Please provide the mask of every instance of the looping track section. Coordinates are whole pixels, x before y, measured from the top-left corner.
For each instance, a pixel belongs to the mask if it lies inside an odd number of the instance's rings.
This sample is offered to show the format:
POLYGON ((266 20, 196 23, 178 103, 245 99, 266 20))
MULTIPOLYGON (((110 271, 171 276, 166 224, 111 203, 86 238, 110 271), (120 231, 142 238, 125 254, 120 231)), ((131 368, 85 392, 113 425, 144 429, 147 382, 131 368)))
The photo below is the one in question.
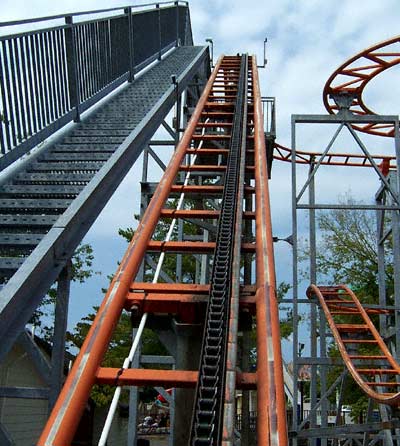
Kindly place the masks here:
MULTIPOLYGON (((365 104, 363 97, 364 91, 368 83, 378 75, 400 63, 400 36, 398 36, 377 44, 366 49, 357 54, 345 62, 338 68, 334 72, 329 78, 326 83, 323 92, 323 99, 325 107, 330 114, 336 114, 339 109, 334 99, 334 95, 347 95, 352 99, 349 105, 349 110, 356 115, 370 115, 375 114, 370 107, 365 104)), ((359 131, 379 136, 394 137, 394 131, 393 125, 374 123, 373 123, 352 126, 359 131)))

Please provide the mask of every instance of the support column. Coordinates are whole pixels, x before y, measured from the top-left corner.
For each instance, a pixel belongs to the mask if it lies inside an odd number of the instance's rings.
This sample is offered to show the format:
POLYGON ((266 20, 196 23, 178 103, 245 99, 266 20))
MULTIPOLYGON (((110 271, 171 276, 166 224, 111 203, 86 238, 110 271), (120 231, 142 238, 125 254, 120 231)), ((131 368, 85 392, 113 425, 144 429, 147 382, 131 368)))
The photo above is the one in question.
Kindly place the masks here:
MULTIPOLYGON (((394 304, 396 309, 395 312, 395 325, 396 329, 395 333, 395 355, 398 361, 399 358, 400 342, 400 330, 398 329, 400 325, 400 272, 400 216, 399 211, 391 211, 392 229, 393 251, 393 264, 394 270, 393 269, 394 282, 394 304)), ((395 180, 395 176, 393 175, 390 182, 393 188, 396 192, 396 196, 399 197, 399 192, 397 188, 397 183, 395 180)), ((393 205, 396 204, 394 199, 390 196, 390 200, 393 205)))
MULTIPOLYGON (((174 331, 176 335, 176 344, 175 365, 178 370, 198 370, 199 366, 199 360, 202 342, 202 328, 198 325, 177 323, 174 319, 173 324, 174 331)), ((189 441, 195 393, 194 389, 177 389, 175 391, 175 420, 173 428, 174 442, 175 446, 187 446, 189 441)))
POLYGON ((50 394, 48 407, 50 412, 54 405, 63 385, 64 373, 65 347, 68 316, 68 310, 70 290, 71 272, 72 265, 70 260, 69 260, 59 275, 57 289, 57 298, 55 308, 55 316, 51 365, 50 394))
MULTIPOLYGON (((138 409, 139 397, 138 386, 133 386, 135 387, 130 387, 129 406, 129 414, 128 431, 127 446, 136 446, 137 442, 137 427, 139 423, 138 414, 138 409)), ((132 361, 131 368, 137 369, 140 367, 141 341, 137 348, 134 356, 132 361)), ((132 329, 132 338, 134 339, 137 332, 137 328, 132 329)))
MULTIPOLYGON (((310 283, 314 284, 317 282, 316 267, 316 232, 315 209, 311 206, 315 206, 315 183, 313 174, 314 168, 314 160, 310 160, 309 179, 309 203, 311 207, 309 211, 309 217, 310 259, 310 283)), ((310 427, 315 429, 317 422, 317 418, 315 409, 317 402, 317 365, 313 364, 311 368, 310 397, 311 406, 310 421, 310 427)), ((316 304, 311 302, 311 358, 317 358, 317 317, 318 313, 316 304)), ((312 446, 316 445, 316 440, 312 438, 311 442, 312 446)), ((320 321, 322 321, 323 315, 321 310, 319 313, 320 321)), ((303 414, 301 414, 301 419, 303 419, 303 414)))

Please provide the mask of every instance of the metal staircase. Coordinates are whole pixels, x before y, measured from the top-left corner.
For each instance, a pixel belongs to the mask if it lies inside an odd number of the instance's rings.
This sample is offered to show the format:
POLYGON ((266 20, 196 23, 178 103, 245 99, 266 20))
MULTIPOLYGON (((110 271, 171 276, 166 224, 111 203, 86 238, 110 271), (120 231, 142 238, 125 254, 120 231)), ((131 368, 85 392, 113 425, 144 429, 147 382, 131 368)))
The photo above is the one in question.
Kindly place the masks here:
MULTIPOLYGON (((83 117, 67 131, 53 142, 35 150, 16 163, 17 167, 13 168, 0 179, 0 275, 3 287, 0 293, 0 361, 8 351, 35 309, 113 193, 184 90, 194 84, 199 88, 208 75, 209 67, 208 49, 204 47, 186 46, 173 47, 177 34, 180 41, 191 41, 190 21, 184 22, 183 6, 179 6, 176 15, 174 7, 162 9, 164 28, 171 25, 167 18, 175 25, 175 18, 178 32, 167 32, 159 27, 160 43, 154 46, 155 57, 137 51, 137 61, 133 73, 159 58, 155 64, 123 87, 120 91, 95 110, 83 117), (163 59, 162 54, 169 49, 163 59)), ((29 139, 3 152, 3 167, 19 152, 26 152, 30 145, 29 139)), ((80 114, 93 101, 93 95, 88 100, 82 91, 82 102, 77 108, 80 114)), ((4 136, 13 129, 2 122, 0 139, 5 142, 4 136)), ((2 105, 9 110, 8 116, 10 120, 13 103, 3 99, 2 105)), ((1 83, 3 96, 13 89, 6 82, 1 83)), ((153 9, 144 13, 147 21, 151 15, 162 14, 153 9)), ((107 90, 103 88, 99 93, 100 100, 107 90)), ((141 45, 146 44, 145 35, 141 35, 141 45)), ((3 39, 3 48, 7 47, 8 41, 3 39)), ((41 104, 33 103, 31 111, 41 104)), ((36 142, 39 134, 30 137, 36 142)), ((138 46, 138 35, 133 43, 138 46)), ((0 64, 5 62, 0 53, 0 64)), ((129 73, 125 73, 125 80, 129 79, 129 73)), ((137 13, 132 15, 137 23, 137 13)))

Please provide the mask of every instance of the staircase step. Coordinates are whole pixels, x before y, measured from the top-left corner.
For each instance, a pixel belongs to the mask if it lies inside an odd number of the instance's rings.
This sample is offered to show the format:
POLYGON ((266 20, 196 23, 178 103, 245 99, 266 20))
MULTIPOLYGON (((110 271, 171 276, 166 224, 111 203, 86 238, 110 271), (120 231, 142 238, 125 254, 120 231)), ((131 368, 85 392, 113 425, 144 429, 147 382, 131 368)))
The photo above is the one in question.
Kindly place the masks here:
POLYGON ((50 213, 60 213, 64 211, 69 205, 72 201, 72 199, 63 199, 59 198, 49 199, 21 199, 15 200, 10 198, 8 199, 2 198, 0 201, 0 214, 3 213, 16 212, 20 213, 25 212, 31 212, 36 213, 40 209, 44 211, 48 211, 50 213))

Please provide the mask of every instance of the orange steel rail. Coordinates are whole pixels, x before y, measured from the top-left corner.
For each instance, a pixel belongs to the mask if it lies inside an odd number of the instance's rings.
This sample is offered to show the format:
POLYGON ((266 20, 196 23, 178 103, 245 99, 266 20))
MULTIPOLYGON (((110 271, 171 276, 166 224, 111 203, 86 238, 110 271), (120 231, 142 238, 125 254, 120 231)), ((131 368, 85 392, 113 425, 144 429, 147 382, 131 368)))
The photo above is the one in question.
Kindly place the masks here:
MULTIPOLYGON (((324 158, 321 165, 356 167, 373 167, 368 158, 364 154, 334 153, 329 152, 324 158)), ((322 153, 302 151, 296 150, 296 164, 305 164, 318 163, 322 153)), ((276 142, 274 150, 274 159, 280 161, 291 162, 292 149, 277 143, 276 142)), ((396 168, 396 157, 388 155, 370 155, 376 162, 380 162, 385 165, 385 168, 396 168)))
POLYGON ((188 148, 193 148, 192 141, 215 80, 221 67, 222 60, 220 58, 204 90, 185 132, 162 177, 131 241, 101 305, 95 319, 57 401, 41 436, 38 442, 38 446, 64 446, 70 444, 92 387, 96 381, 96 376, 118 320, 124 307, 134 279, 138 272, 159 219, 164 205, 170 194, 170 189, 176 178, 185 159, 188 148))
MULTIPOLYGON (((204 315, 209 285, 178 283, 174 284, 134 282, 145 255, 149 252, 163 252, 174 255, 178 252, 190 253, 212 253, 215 242, 176 241, 162 242, 152 239, 156 226, 161 219, 174 218, 189 220, 204 219, 214 222, 219 216, 219 211, 207 209, 170 209, 165 202, 183 192, 214 198, 222 197, 223 187, 210 185, 179 184, 178 172, 206 172, 210 178, 219 178, 224 175, 223 161, 226 156, 226 142, 233 118, 234 87, 237 77, 229 74, 236 58, 223 57, 219 59, 184 133, 143 216, 106 294, 90 330, 38 442, 37 446, 65 446, 71 443, 93 384, 126 385, 139 385, 162 383, 168 386, 195 387, 198 372, 191 370, 162 371, 137 369, 119 370, 101 367, 102 360, 123 309, 131 311, 136 317, 145 312, 177 314, 183 322, 198 323, 204 315), (197 155, 196 164, 191 166, 186 159, 188 155, 197 155), (219 165, 215 161, 219 156, 222 160, 219 165)), ((256 219, 256 243, 242 243, 239 247, 241 253, 256 253, 256 285, 240 287, 238 305, 256 315, 258 360, 256 373, 236 373, 236 388, 258 388, 258 444, 287 446, 286 416, 280 342, 278 304, 277 306, 272 234, 268 190, 268 179, 261 99, 256 62, 253 56, 248 78, 249 94, 247 139, 250 143, 245 164, 248 176, 254 180, 255 187, 244 187, 244 194, 255 195, 255 210, 243 212, 243 219, 256 219)), ((229 342, 234 342, 235 333, 230 332, 229 342)))
POLYGON ((286 446, 288 441, 287 435, 286 412, 281 347, 278 304, 277 300, 272 231, 269 196, 266 151, 261 98, 256 60, 252 59, 254 107, 254 148, 256 199, 256 306, 257 336, 257 353, 258 357, 257 366, 257 402, 258 414, 257 418, 258 440, 258 445, 286 446))
MULTIPOLYGON (((364 102, 363 97, 363 93, 366 86, 371 80, 384 71, 400 63, 400 53, 398 49, 398 44, 394 49, 393 47, 400 42, 400 36, 398 36, 377 44, 362 51, 345 62, 338 68, 334 72, 329 78, 324 86, 323 95, 324 105, 329 113, 334 114, 339 110, 331 95, 334 94, 350 94, 354 96, 353 100, 350 106, 350 111, 355 114, 360 115, 375 114, 364 102)), ((379 136, 385 136, 394 137, 394 126, 390 124, 369 123, 361 125, 353 125, 354 128, 363 132, 379 136)))
POLYGON ((307 295, 310 299, 317 297, 326 317, 344 362, 352 376, 365 394, 379 403, 396 406, 400 406, 400 383, 396 380, 400 374, 400 366, 393 357, 371 319, 369 315, 387 313, 387 310, 369 310, 364 308, 354 293, 346 285, 332 286, 321 286, 311 285, 307 291, 307 295))

